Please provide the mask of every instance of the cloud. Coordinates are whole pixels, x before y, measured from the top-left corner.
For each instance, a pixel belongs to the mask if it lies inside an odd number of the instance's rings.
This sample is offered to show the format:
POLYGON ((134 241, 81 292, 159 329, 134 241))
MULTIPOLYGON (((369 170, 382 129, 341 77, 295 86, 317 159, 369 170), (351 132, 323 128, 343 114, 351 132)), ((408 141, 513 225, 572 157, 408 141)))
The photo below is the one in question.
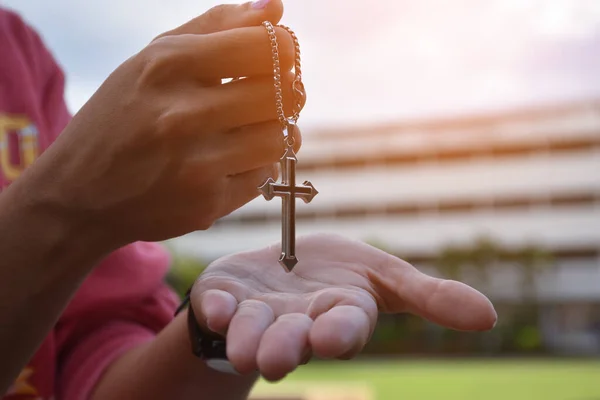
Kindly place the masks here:
MULTIPOLYGON (((287 0, 284 22, 295 29, 301 41, 305 81, 309 97, 301 121, 310 124, 335 124, 456 112, 466 113, 479 109, 600 94, 597 76, 600 29, 600 2, 593 0, 490 0, 483 2, 479 0, 381 0, 376 3, 352 0, 287 0)), ((77 109, 121 62, 142 48, 155 36, 194 17, 217 3, 216 1, 170 0, 155 1, 127 0, 80 1, 76 0, 4 0, 4 4, 16 9, 39 30, 67 72, 68 82, 67 99, 72 108, 77 109)))

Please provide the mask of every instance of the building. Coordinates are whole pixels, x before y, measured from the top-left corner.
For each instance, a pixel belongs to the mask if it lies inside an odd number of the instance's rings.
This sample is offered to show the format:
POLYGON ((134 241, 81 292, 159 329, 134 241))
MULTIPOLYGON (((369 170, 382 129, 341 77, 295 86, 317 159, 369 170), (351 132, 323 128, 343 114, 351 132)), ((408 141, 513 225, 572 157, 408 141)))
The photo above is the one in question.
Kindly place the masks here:
MULTIPOLYGON (((405 122, 306 133, 298 164, 298 180, 310 179, 320 193, 309 205, 297 201, 298 235, 314 232, 334 232, 350 237, 374 242, 426 269, 431 269, 431 261, 441 249, 450 244, 466 244, 483 235, 488 235, 509 248, 531 244, 554 254, 553 267, 538 273, 533 291, 546 306, 542 320, 546 337, 558 348, 600 351, 599 332, 592 325, 600 323, 600 154, 600 100, 484 115, 405 122)), ((229 253, 266 246, 280 240, 280 200, 267 202, 261 197, 217 223, 207 232, 198 232, 176 240, 174 246, 208 261, 229 253)), ((496 301, 518 302, 521 294, 513 273, 506 269, 481 288, 496 301)))

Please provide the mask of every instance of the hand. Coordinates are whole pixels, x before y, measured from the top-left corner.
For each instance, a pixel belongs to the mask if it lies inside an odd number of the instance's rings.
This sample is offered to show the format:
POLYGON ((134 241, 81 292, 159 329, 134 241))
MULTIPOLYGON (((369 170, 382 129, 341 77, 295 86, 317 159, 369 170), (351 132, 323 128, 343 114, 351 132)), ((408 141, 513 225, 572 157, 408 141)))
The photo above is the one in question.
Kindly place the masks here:
MULTIPOLYGON (((266 30, 259 24, 267 19, 277 24, 283 13, 280 0, 272 0, 264 9, 255 9, 249 4, 220 6, 176 29, 162 35, 120 66, 104 83, 51 147, 43 154, 25 180, 30 198, 76 217, 80 224, 88 223, 103 239, 113 241, 115 247, 137 240, 156 241, 207 228, 216 220, 255 198, 259 193, 257 189, 267 178, 276 176, 276 165, 284 150, 281 128, 277 120, 274 93, 271 49, 266 30), (222 84, 221 78, 247 77, 237 82, 222 84)), ((292 105, 291 85, 294 50, 292 39, 285 30, 277 28, 284 83, 284 104, 292 105)))
POLYGON ((410 312, 446 327, 457 330, 479 331, 492 329, 497 317, 493 307, 487 298, 475 290, 459 282, 432 278, 422 273, 407 263, 382 251, 365 244, 330 235, 315 235, 297 239, 297 254, 300 261, 291 273, 286 273, 278 263, 280 248, 275 246, 222 258, 211 264, 199 278, 192 289, 191 300, 199 323, 215 332, 226 335, 228 358, 238 372, 247 373, 258 369, 267 380, 279 380, 309 358, 312 353, 323 358, 347 359, 356 355, 368 341, 374 329, 379 312, 394 313, 410 312))

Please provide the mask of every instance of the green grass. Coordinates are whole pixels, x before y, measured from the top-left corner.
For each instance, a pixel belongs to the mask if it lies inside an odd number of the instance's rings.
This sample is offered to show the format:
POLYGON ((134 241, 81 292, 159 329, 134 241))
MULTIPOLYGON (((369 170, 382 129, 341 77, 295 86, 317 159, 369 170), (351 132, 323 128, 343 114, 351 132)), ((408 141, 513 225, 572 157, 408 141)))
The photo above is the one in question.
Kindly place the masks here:
POLYGON ((374 400, 431 400, 435 399, 454 400, 600 400, 600 361, 546 360, 473 360, 419 361, 408 360, 404 361, 354 361, 342 363, 334 362, 322 362, 310 364, 297 370, 280 383, 272 384, 260 381, 255 392, 276 391, 295 391, 303 387, 318 387, 322 385, 330 385, 351 388, 355 385, 368 387, 373 393, 374 400))

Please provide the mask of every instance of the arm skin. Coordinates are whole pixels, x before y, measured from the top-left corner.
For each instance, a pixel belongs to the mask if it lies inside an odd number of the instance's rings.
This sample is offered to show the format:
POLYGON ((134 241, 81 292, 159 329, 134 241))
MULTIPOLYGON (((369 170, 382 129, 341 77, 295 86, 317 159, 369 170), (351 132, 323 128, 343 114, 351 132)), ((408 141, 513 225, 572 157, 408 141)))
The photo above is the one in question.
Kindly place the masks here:
MULTIPOLYGON (((110 249, 99 247, 98 243, 108 243, 106 239, 99 237, 93 225, 49 203, 39 200, 42 196, 34 196, 27 183, 31 177, 26 174, 0 195, 0 296, 0 352, 2 359, 0 366, 0 393, 4 393, 44 339, 85 277, 110 249)), ((258 375, 237 376, 213 371, 191 353, 186 324, 187 313, 183 312, 151 342, 128 351, 110 366, 98 385, 94 400, 125 398, 129 399, 170 398, 181 400, 198 398, 231 400, 246 399, 258 375)))
MULTIPOLYGON (((113 73, 44 153, 0 195, 0 395, 5 393, 46 337, 85 278, 106 255, 122 246, 137 240, 159 241, 210 226, 219 216, 227 214, 251 200, 261 182, 274 174, 273 166, 282 154, 278 144, 281 133, 270 97, 273 82, 261 80, 262 75, 272 70, 269 45, 259 25, 265 19, 277 24, 283 13, 282 1, 272 0, 268 3, 219 6, 160 37, 113 73), (216 96, 211 85, 215 71, 233 76, 256 76, 256 81, 248 81, 216 96), (179 141, 188 130, 201 154, 197 156, 179 141), (215 52, 223 43, 238 48, 243 41, 248 52, 215 52), (243 160, 236 156, 238 149, 246 149, 254 144, 261 149, 243 160), (251 127, 234 141, 227 139, 229 129, 251 127), (240 62, 240 57, 255 60, 257 48, 265 55, 260 63, 240 62), (209 82, 184 93, 179 88, 200 82, 209 82), (202 62, 198 55, 201 49, 214 64, 202 62), (202 154, 210 154, 208 163, 198 162, 202 154), (232 156, 238 161, 235 171, 230 170, 232 156), (212 114, 218 107, 225 117, 217 118, 212 114), (201 193, 199 186, 220 188, 201 193), (194 179, 186 179, 190 171, 195 171, 194 179), (233 126, 231 115, 240 115, 233 126), (258 102, 257 93, 268 95, 258 102), (168 199, 156 193, 169 193, 168 199), (233 104, 239 112, 231 114, 233 104), (243 106, 251 98, 250 107, 243 106), (138 179, 141 171, 146 179, 138 179), (204 180, 197 180, 200 171, 204 180)), ((200 366, 192 370, 194 379, 224 391, 214 398, 239 398, 245 393, 255 379, 223 377, 200 366)), ((161 354, 188 336, 179 322, 165 330, 148 349, 161 354)), ((282 69, 291 70, 293 63, 293 41, 281 28, 279 42, 282 55, 282 69)), ((182 360, 165 355, 165 359, 183 367, 199 361, 190 359, 189 346, 182 347, 178 353, 182 360)), ((181 380, 168 369, 138 372, 141 376, 155 378, 157 372, 181 380)), ((114 368, 141 356, 141 348, 127 354, 114 368)))
POLYGON ((0 366, 0 393, 5 393, 20 371, 34 354, 83 280, 96 264, 109 252, 109 248, 101 248, 99 243, 106 243, 92 225, 47 201, 41 193, 35 192, 36 178, 30 170, 0 194, 0 282, 0 352, 2 359, 0 366))
POLYGON ((192 354, 187 329, 187 312, 183 312, 152 341, 129 351, 112 364, 99 382, 92 400, 127 399, 131 400, 162 399, 193 400, 239 400, 246 399, 258 377, 258 372, 241 376, 217 372, 207 367, 205 363, 192 354))

